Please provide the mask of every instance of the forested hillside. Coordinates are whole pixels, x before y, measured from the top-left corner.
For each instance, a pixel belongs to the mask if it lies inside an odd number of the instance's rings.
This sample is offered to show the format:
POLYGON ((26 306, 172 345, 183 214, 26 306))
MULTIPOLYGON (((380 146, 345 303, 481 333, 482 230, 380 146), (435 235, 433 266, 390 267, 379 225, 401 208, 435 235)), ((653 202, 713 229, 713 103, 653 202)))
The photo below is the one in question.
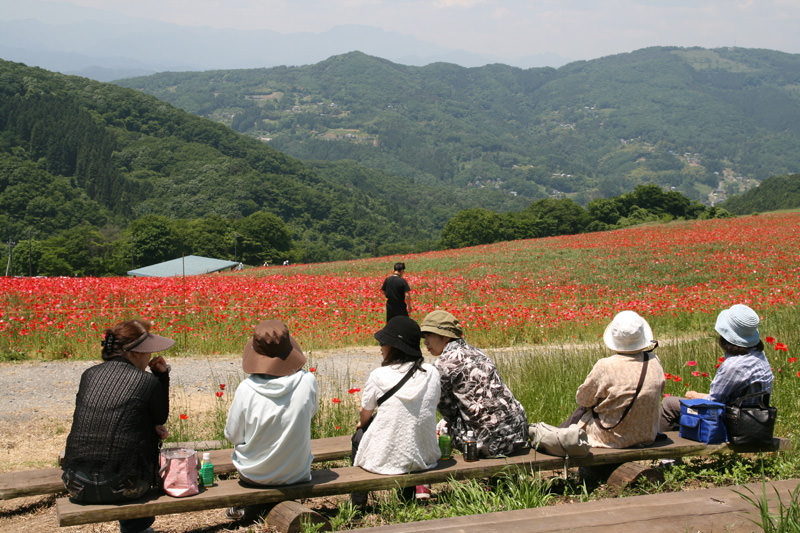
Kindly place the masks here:
MULTIPOLYGON (((513 153, 521 139, 530 142, 530 133, 548 129, 542 124, 524 122, 546 108, 535 101, 520 112, 516 98, 552 83, 553 69, 523 71, 496 65, 477 70, 438 64, 416 70, 354 53, 313 67, 295 80, 292 95, 334 86, 343 71, 352 73, 349 84, 337 89, 337 101, 324 104, 325 113, 310 113, 299 100, 288 113, 275 109, 277 121, 290 120, 294 134, 279 133, 287 148, 326 152, 304 162, 276 150, 273 144, 179 109, 142 92, 0 60, 0 237, 3 243, 0 259, 10 275, 122 275, 129 269, 190 254, 242 261, 249 265, 336 260, 615 228, 639 223, 728 215, 726 209, 708 208, 669 185, 672 175, 690 181, 711 171, 701 156, 667 158, 660 146, 639 139, 607 140, 615 155, 604 157, 602 146, 589 155, 581 153, 595 139, 603 139, 623 108, 571 124, 559 123, 559 144, 545 155, 537 155, 529 144, 525 162, 513 153), (375 117, 376 87, 385 95, 417 94, 414 98, 395 102, 375 117), (328 119, 343 122, 359 116, 363 126, 335 136, 324 124, 328 119), (560 157, 565 165, 586 166, 586 175, 550 174, 545 169, 560 157), (623 156, 634 157, 624 166, 602 164, 623 156), (426 68, 437 72, 438 82, 420 75, 426 68), (464 184, 464 176, 480 169, 481 174, 464 184), (450 96, 461 94, 462 104, 456 105, 450 96), (367 67, 380 64, 381 76, 367 67), (516 96, 497 97, 512 88, 516 96), (451 148, 462 155, 452 161, 451 148), (354 157, 341 159, 340 149, 354 157), (577 185, 566 195, 567 183, 577 185)), ((782 131, 752 140, 789 142, 797 126, 786 124, 782 131)), ((799 156, 792 150, 760 154, 774 161, 799 156)), ((225 75, 233 84, 235 72, 225 75)))
POLYGON ((794 174, 771 177, 760 183, 758 187, 752 189, 741 195, 732 197, 721 205, 729 212, 740 215, 783 209, 797 209, 800 205, 800 174, 794 174))
POLYGON ((716 49, 657 47, 571 64, 558 68, 519 69, 502 65, 468 68, 442 63, 414 68, 353 52, 311 66, 162 74, 116 82, 146 92, 191 112, 226 124, 303 160, 351 160, 423 183, 448 185, 452 190, 491 189, 504 193, 505 201, 491 200, 493 209, 514 209, 515 200, 568 197, 585 206, 591 199, 622 194, 646 182, 681 191, 691 199, 711 204, 746 190, 772 175, 796 172, 800 164, 800 90, 800 56, 767 50, 732 48, 716 49))
POLYGON ((0 60, 0 237, 10 250, 16 243, 12 273, 87 274, 123 273, 128 269, 190 253, 241 260, 251 264, 281 261, 315 261, 404 251, 438 241, 440 228, 459 208, 477 200, 447 193, 443 187, 414 186, 409 180, 402 184, 351 162, 331 163, 312 168, 226 126, 191 114, 136 91, 0 60), (344 175, 334 183, 321 174, 344 175))

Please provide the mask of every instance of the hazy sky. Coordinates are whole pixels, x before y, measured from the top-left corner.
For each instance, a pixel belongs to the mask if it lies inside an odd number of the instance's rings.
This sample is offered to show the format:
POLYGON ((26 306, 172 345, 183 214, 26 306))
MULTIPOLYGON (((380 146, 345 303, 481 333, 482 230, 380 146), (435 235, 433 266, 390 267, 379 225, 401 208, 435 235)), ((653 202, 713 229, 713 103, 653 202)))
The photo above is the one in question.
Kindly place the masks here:
MULTIPOLYGON (((509 57, 549 53, 572 59, 589 59, 659 45, 716 47, 731 46, 771 49, 800 54, 800 0, 49 0, 54 4, 69 4, 100 9, 120 14, 192 26, 249 29, 267 29, 283 33, 304 32, 320 33, 341 24, 361 24, 407 35, 450 48, 509 57)), ((28 0, 0 0, 0 18, 9 19, 30 16, 36 2, 28 0)), ((40 9, 35 18, 44 19, 48 15, 40 9)), ((57 17, 57 6, 50 17, 57 17)))

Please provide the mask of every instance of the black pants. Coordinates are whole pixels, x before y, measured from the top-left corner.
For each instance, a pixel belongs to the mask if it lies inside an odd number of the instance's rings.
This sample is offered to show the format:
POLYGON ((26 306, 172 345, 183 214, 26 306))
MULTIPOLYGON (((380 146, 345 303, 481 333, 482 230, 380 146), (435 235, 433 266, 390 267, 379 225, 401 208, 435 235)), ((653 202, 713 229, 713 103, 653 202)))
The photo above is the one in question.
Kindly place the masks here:
MULTIPOLYGON (((118 503, 138 499, 144 496, 149 490, 151 486, 151 481, 128 474, 119 474, 65 469, 62 475, 62 479, 69 494, 70 500, 81 503, 118 503)), ((138 533, 150 527, 155 522, 155 516, 119 520, 120 533, 138 533)))
POLYGON ((395 303, 391 303, 387 301, 386 308, 386 319, 387 323, 392 318, 396 316, 409 316, 405 302, 399 304, 395 303))

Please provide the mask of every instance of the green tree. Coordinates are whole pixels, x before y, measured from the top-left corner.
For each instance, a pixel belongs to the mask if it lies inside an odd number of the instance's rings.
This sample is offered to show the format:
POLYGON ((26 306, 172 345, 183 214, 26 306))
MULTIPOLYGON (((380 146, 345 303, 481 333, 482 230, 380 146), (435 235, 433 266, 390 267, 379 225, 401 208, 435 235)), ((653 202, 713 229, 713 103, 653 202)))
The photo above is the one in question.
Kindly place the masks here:
POLYGON ((442 232, 440 243, 441 248, 459 248, 495 242, 502 239, 502 220, 500 215, 482 208, 474 208, 461 211, 446 224, 442 232))
POLYGON ((132 245, 133 263, 135 268, 151 265, 180 257, 183 252, 178 235, 174 227, 174 222, 164 216, 158 215, 147 215, 133 221, 128 228, 132 245))
POLYGON ((288 258, 292 243, 290 232, 282 220, 275 215, 267 211, 258 211, 234 223, 235 228, 241 236, 240 242, 241 246, 240 254, 242 262, 253 265, 259 265, 266 261, 273 264, 284 259, 288 258))
POLYGON ((522 216, 539 220, 541 233, 537 236, 548 236, 572 234, 580 233, 585 230, 590 221, 590 217, 584 208, 570 199, 542 199, 532 203, 523 211, 522 216))
POLYGON ((218 215, 214 215, 189 221, 186 229, 185 242, 186 248, 191 254, 222 259, 238 260, 239 254, 237 241, 241 237, 234 232, 230 221, 218 215))

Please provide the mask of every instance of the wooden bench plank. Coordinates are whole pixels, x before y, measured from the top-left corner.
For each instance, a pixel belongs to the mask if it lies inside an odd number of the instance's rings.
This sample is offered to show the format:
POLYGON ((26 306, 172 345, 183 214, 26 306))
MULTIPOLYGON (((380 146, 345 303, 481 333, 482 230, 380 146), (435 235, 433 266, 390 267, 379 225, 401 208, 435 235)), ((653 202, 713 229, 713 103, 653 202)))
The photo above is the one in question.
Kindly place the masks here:
MULTIPOLYGON (((62 471, 59 467, 34 470, 0 473, 0 500, 47 494, 55 494, 63 491, 64 487, 61 478, 62 471)), ((351 444, 349 436, 340 436, 312 440, 312 451, 315 462, 343 459, 350 456, 351 444)), ((212 463, 216 474, 223 474, 236 471, 232 461, 232 448, 210 450, 212 463)))
MULTIPOLYGON (((757 510, 737 493, 749 494, 746 489, 753 491, 758 499, 763 493, 761 482, 742 486, 686 490, 686 491, 600 500, 519 510, 433 520, 359 529, 359 533, 398 533, 412 531, 419 533, 458 533, 473 529, 478 519, 483 533, 542 533, 562 531, 566 529, 582 531, 623 531, 627 533, 671 533, 677 531, 706 531, 751 532, 756 528, 751 519, 758 520, 757 510)), ((785 505, 791 501, 790 494, 800 483, 798 479, 770 482, 766 483, 766 496, 772 512, 777 509, 779 497, 785 505)))
MULTIPOLYGON (((452 478, 456 480, 494 476, 513 464, 531 471, 551 470, 564 467, 565 459, 529 450, 511 457, 465 462, 459 454, 448 461, 440 461, 435 469, 400 475, 382 475, 369 473, 358 467, 312 470, 312 481, 297 484, 264 488, 243 487, 237 480, 221 480, 197 495, 185 498, 175 498, 164 495, 152 495, 144 499, 129 503, 114 505, 75 504, 64 498, 57 499, 57 510, 59 525, 63 526, 174 513, 203 510, 234 505, 250 505, 333 495, 361 491, 382 490, 428 483, 442 482, 452 478)), ((569 460, 569 466, 610 464, 641 460, 729 453, 733 451, 726 443, 709 445, 680 438, 677 433, 670 433, 667 439, 645 448, 623 449, 593 449, 589 456, 569 460)), ((774 439, 773 444, 768 451, 778 451, 791 448, 788 439, 774 439)))

